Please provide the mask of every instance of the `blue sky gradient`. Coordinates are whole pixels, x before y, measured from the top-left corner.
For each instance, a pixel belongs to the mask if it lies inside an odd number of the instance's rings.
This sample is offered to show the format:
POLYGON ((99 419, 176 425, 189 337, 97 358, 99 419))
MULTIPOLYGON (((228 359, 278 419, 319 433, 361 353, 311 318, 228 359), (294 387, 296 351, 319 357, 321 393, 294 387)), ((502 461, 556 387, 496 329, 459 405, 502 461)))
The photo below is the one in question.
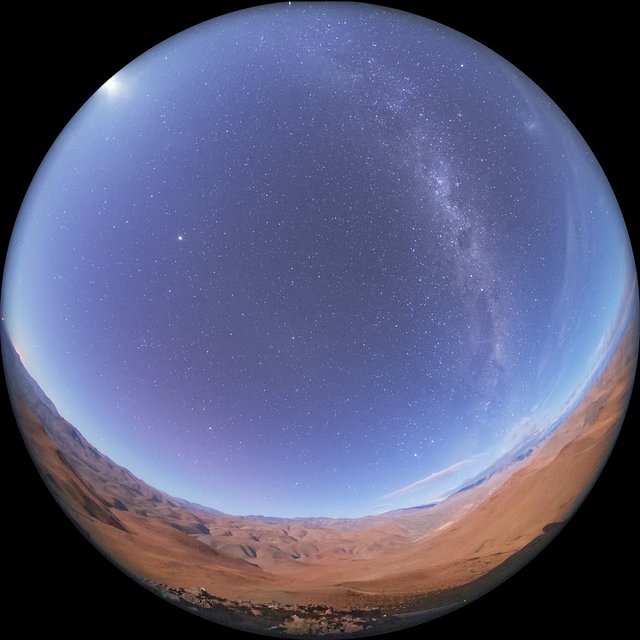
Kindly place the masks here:
POLYGON ((545 433, 588 388, 637 307, 635 268, 623 219, 606 179, 582 138, 548 97, 507 62, 468 38, 425 19, 365 5, 304 5, 296 2, 240 12, 197 26, 157 46, 105 82, 61 134, 36 175, 16 223, 5 270, 1 311, 9 334, 29 370, 61 412, 99 449, 150 483, 173 494, 232 513, 289 516, 355 516, 433 501, 545 433))

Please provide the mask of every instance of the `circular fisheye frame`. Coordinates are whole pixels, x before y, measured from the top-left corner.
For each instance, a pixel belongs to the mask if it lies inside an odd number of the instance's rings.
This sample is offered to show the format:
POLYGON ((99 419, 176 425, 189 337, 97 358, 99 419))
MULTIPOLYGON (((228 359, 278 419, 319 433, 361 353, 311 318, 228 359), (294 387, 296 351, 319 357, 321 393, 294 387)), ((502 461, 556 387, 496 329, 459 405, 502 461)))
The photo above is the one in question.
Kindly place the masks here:
POLYGON ((509 62, 457 31, 415 15, 375 5, 319 2, 266 5, 224 15, 186 30, 147 51, 105 82, 62 131, 32 181, 15 225, 5 266, 1 305, 3 362, 13 410, 30 453, 49 489, 74 524, 112 562, 163 599, 211 621, 248 632, 279 637, 370 636, 410 627, 446 614, 490 591, 534 557, 568 521, 596 480, 617 437, 632 390, 638 351, 638 295, 635 265, 625 224, 610 185, 584 140, 551 99, 509 62))

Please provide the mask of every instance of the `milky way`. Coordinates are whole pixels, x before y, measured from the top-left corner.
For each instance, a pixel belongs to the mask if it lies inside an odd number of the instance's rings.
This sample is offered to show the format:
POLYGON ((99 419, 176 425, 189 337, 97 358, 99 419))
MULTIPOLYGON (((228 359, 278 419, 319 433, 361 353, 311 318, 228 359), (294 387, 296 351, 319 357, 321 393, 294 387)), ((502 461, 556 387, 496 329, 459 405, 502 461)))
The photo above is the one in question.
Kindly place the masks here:
POLYGON ((201 25, 162 44, 118 73, 94 95, 57 141, 34 182, 22 210, 11 249, 2 304, 9 332, 31 371, 63 413, 100 449, 161 489, 229 512, 283 515, 355 515, 437 499, 505 454, 504 441, 521 443, 556 419, 606 355, 603 334, 613 340, 633 268, 625 232, 613 195, 582 139, 545 95, 506 62, 474 42, 439 25, 398 12, 357 5, 304 6, 296 3, 236 14, 201 25))

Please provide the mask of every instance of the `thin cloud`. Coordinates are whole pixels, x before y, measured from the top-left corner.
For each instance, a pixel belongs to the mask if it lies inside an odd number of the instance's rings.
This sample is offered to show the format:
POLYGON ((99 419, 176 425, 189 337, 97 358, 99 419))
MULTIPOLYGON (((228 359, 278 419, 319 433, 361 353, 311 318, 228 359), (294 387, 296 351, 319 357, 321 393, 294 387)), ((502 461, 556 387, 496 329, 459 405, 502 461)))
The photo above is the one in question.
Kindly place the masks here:
POLYGON ((397 490, 384 495, 381 499, 392 499, 408 495, 424 488, 441 480, 454 475, 459 471, 467 466, 480 456, 476 455, 469 458, 457 462, 441 470, 432 473, 426 477, 397 490))

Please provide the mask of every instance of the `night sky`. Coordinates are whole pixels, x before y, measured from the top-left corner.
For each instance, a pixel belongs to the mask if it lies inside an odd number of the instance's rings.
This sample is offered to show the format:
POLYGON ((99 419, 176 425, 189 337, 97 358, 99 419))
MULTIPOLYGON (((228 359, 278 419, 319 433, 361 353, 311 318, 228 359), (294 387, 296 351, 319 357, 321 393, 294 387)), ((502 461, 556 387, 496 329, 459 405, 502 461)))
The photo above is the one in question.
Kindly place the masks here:
POLYGON ((60 410, 97 447, 147 481, 175 495, 238 514, 355 516, 440 499, 464 481, 541 437, 576 400, 609 353, 628 311, 625 305, 635 277, 626 232, 607 182, 584 142, 549 99, 505 61, 453 31, 410 15, 359 5, 284 5, 236 14, 201 25, 151 50, 104 84, 62 134, 40 170, 23 205, 7 263, 2 304, 8 332, 29 369, 60 410))

